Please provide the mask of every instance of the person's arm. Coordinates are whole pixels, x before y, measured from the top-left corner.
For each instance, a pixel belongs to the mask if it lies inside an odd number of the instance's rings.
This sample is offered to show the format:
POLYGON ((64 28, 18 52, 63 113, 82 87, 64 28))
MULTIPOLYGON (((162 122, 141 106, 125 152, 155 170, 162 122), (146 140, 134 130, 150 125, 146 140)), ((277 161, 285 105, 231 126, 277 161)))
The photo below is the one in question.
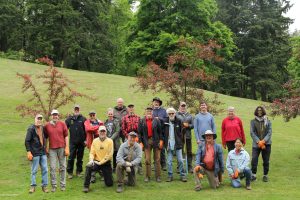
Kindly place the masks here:
POLYGON ((226 164, 226 168, 228 172, 228 174, 231 178, 234 173, 234 170, 231 165, 230 160, 231 154, 229 153, 227 157, 226 164))
POLYGON ((257 143, 261 140, 257 137, 254 123, 254 121, 251 121, 250 124, 250 134, 252 138, 255 142, 256 143, 257 143))
POLYGON ((27 152, 31 152, 30 145, 30 143, 32 139, 31 129, 30 126, 27 130, 27 133, 25 139, 25 144, 26 150, 27 152))
POLYGON ((211 121, 212 125, 212 130, 215 135, 216 133, 216 126, 215 121, 213 116, 211 114, 212 120, 211 118, 212 122, 211 121))
POLYGON ((194 130, 195 136, 197 143, 198 145, 200 141, 198 129, 198 121, 196 117, 195 116, 194 123, 194 130))
POLYGON ((108 152, 100 162, 99 161, 100 165, 101 165, 105 163, 110 160, 112 160, 114 150, 113 143, 113 142, 110 138, 108 145, 108 152))
POLYGON ((93 140, 91 147, 91 149, 89 155, 89 161, 94 161, 95 155, 95 144, 93 140))
POLYGON ((222 122, 221 132, 222 140, 222 144, 224 148, 225 150, 226 148, 226 144, 225 137, 226 131, 225 127, 225 123, 226 117, 222 122))
POLYGON ((241 137, 243 138, 241 138, 243 142, 244 145, 246 145, 246 139, 244 131, 243 124, 241 119, 239 119, 239 124, 241 132, 241 137))
POLYGON ((90 121, 91 120, 86 120, 84 123, 86 133, 87 132, 91 132, 92 131, 92 127, 90 121))
POLYGON ((264 140, 267 144, 271 138, 272 134, 272 126, 270 121, 269 120, 267 125, 266 129, 267 127, 266 131, 267 133, 265 137, 264 136, 264 140))
POLYGON ((142 154, 142 150, 140 146, 138 145, 137 144, 136 149, 137 157, 132 161, 131 162, 132 165, 135 166, 137 166, 140 162, 141 164, 142 154))
POLYGON ((249 155, 245 150, 244 155, 244 159, 241 163, 241 164, 238 168, 239 172, 243 172, 246 166, 247 167, 248 166, 250 162, 250 156, 249 155))
POLYGON ((67 118, 65 121, 65 123, 68 129, 70 128, 70 121, 69 123, 70 119, 71 118, 67 118))
POLYGON ((218 156, 220 168, 221 172, 224 173, 224 166, 223 155, 223 151, 221 146, 219 145, 217 145, 218 149, 218 156))
POLYGON ((70 153, 69 148, 69 142, 68 135, 68 131, 67 127, 65 123, 63 123, 63 134, 65 138, 64 137, 65 141, 65 156, 69 156, 69 151, 70 153))
POLYGON ((124 147, 122 147, 122 144, 117 153, 116 159, 116 162, 122 164, 120 165, 125 166, 126 162, 124 158, 124 147))
POLYGON ((115 140, 118 136, 119 138, 119 133, 120 129, 119 122, 114 120, 113 123, 114 127, 115 127, 113 135, 111 137, 112 140, 115 140))
POLYGON ((199 145, 198 148, 196 155, 196 160, 195 164, 196 166, 200 166, 201 162, 201 150, 199 145))
POLYGON ((121 127, 123 136, 125 136, 125 138, 127 138, 126 125, 126 121, 125 117, 126 116, 122 117, 122 123, 121 121, 122 125, 121 127))
POLYGON ((194 129, 193 118, 192 114, 191 116, 190 114, 191 120, 189 122, 189 128, 190 130, 194 129))

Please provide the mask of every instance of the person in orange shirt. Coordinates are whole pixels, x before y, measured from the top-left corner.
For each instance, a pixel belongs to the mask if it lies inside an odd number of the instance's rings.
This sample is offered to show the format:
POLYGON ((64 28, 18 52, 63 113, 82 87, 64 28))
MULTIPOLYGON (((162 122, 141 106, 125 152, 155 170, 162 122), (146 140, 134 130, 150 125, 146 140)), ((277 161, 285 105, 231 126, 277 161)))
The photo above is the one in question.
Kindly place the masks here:
POLYGON ((216 189, 219 185, 221 181, 222 173, 224 173, 223 151, 221 145, 215 143, 215 140, 217 136, 212 130, 208 130, 201 136, 205 139, 205 143, 204 145, 200 145, 198 146, 198 150, 196 156, 196 166, 194 169, 194 175, 196 184, 195 189, 195 191, 199 191, 202 189, 201 180, 203 177, 203 175, 207 175, 208 180, 210 185, 213 189, 216 189))

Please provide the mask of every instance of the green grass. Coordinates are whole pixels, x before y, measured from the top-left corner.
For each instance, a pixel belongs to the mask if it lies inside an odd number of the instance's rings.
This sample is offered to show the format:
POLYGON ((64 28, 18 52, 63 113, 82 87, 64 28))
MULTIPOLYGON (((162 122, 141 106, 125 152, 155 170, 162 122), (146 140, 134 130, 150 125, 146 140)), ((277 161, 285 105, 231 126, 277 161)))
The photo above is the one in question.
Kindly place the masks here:
MULTIPOLYGON (((187 183, 183 183, 178 180, 179 176, 175 175, 175 181, 168 183, 164 182, 160 183, 152 182, 145 184, 142 176, 138 176, 138 185, 133 188, 126 187, 124 193, 120 194, 115 193, 116 185, 110 188, 105 187, 103 182, 98 180, 96 184, 91 185, 91 192, 87 194, 82 193, 83 179, 76 177, 72 180, 67 180, 67 190, 63 192, 58 191, 52 194, 43 194, 39 187, 35 194, 29 195, 28 191, 30 183, 30 163, 26 158, 24 139, 27 127, 33 120, 29 118, 20 118, 15 109, 17 105, 24 102, 28 95, 21 93, 22 80, 16 77, 16 72, 34 74, 41 72, 47 67, 36 64, 0 59, 0 150, 0 199, 70 199, 74 200, 86 198, 91 199, 170 199, 239 199, 300 199, 299 189, 300 181, 300 150, 298 137, 300 130, 299 119, 286 123, 280 118, 272 119, 273 127, 273 141, 269 177, 271 182, 265 183, 261 182, 262 170, 262 160, 259 159, 258 180, 252 184, 252 190, 247 192, 244 188, 236 189, 231 188, 225 172, 224 177, 224 185, 216 191, 209 188, 205 178, 203 184, 204 190, 197 193, 193 191, 194 185, 193 178, 189 174, 187 183)), ((164 94, 139 93, 129 86, 134 83, 134 78, 112 75, 77 71, 65 69, 60 69, 70 78, 77 82, 73 85, 78 91, 87 93, 96 96, 97 100, 93 102, 86 100, 78 99, 77 103, 81 105, 82 113, 86 115, 90 109, 96 109, 99 119, 104 119, 106 109, 115 105, 117 97, 123 97, 126 103, 135 102, 137 114, 142 115, 145 107, 154 96, 160 96, 164 102, 168 96, 164 94)), ((235 106, 237 114, 243 121, 247 140, 246 149, 251 155, 251 144, 249 132, 249 123, 253 116, 253 112, 256 106, 261 104, 262 102, 223 95, 218 96, 223 103, 224 110, 230 105, 235 106)), ((221 121, 227 114, 223 113, 215 117, 219 136, 221 121)), ((64 112, 71 112, 72 104, 58 110, 64 112)), ((85 150, 85 164, 88 156, 85 150)), ((167 174, 163 171, 163 181, 167 174)), ((41 179, 39 175, 36 181, 40 182, 41 179)), ((216 140, 220 144, 220 136, 216 140)), ((214 93, 206 92, 207 96, 214 93)), ((224 152, 225 159, 228 152, 224 152)), ((194 145, 192 151, 196 150, 194 145)))

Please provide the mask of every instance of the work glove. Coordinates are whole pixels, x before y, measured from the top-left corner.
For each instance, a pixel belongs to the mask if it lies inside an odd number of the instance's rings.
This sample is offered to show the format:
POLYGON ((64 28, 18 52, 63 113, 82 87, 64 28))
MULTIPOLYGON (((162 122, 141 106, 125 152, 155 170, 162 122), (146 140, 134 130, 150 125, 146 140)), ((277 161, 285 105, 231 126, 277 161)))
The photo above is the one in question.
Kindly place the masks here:
POLYGON ((94 165, 94 161, 93 160, 89 161, 86 165, 88 167, 93 167, 94 165))
POLYGON ((205 176, 204 175, 203 167, 200 166, 196 166, 194 169, 194 170, 196 173, 199 179, 201 179, 205 176))
POLYGON ((131 167, 132 165, 132 163, 127 161, 125 163, 126 167, 131 167))
POLYGON ((33 157, 32 153, 29 151, 27 153, 27 159, 30 161, 32 161, 33 157))
POLYGON ((163 140, 160 140, 159 145, 159 146, 160 151, 163 147, 163 140))
POLYGON ((233 179, 237 179, 239 175, 239 172, 237 168, 234 172, 234 174, 232 176, 233 179))
POLYGON ((65 148, 65 156, 69 156, 70 152, 69 151, 69 147, 67 145, 65 148))
POLYGON ((265 141, 264 140, 260 140, 258 143, 258 147, 262 149, 265 149, 265 141))
POLYGON ((126 167, 126 172, 129 173, 131 172, 131 167, 126 167))
POLYGON ((94 164, 101 165, 100 162, 96 161, 94 161, 94 164))

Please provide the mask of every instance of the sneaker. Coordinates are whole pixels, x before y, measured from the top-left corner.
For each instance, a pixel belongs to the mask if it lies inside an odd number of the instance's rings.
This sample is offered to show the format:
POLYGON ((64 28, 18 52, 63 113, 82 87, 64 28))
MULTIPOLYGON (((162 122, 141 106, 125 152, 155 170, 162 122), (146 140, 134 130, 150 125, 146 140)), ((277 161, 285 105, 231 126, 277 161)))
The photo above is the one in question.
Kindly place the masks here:
POLYGON ((248 190, 251 190, 252 189, 250 185, 248 186, 246 186, 247 191, 248 190))
POLYGON ((156 180, 156 182, 161 182, 161 181, 160 177, 157 177, 156 180))
POLYGON ((262 180, 264 181, 262 182, 268 182, 269 180, 267 175, 264 175, 262 180))
POLYGON ((124 192, 123 191, 123 186, 122 185, 118 185, 116 191, 118 193, 124 192))
POLYGON ((68 175, 68 179, 72 179, 73 178, 73 174, 69 173, 68 175))
POLYGON ((203 188, 199 185, 196 185, 194 189, 195 191, 199 191, 203 188))
POLYGON ((35 186, 31 186, 29 190, 29 193, 34 193, 35 191, 35 186))
POLYGON ((61 191, 65 191, 67 189, 65 187, 61 187, 60 189, 61 191))
POLYGON ((89 188, 88 187, 84 187, 82 191, 85 193, 88 193, 89 192, 89 188))
POLYGON ((169 178, 165 181, 168 182, 172 182, 173 181, 173 177, 167 177, 169 178))
POLYGON ((52 186, 51 192, 55 192, 56 191, 56 187, 54 186, 52 186))
POLYGON ((180 180, 183 182, 187 182, 187 178, 185 176, 181 176, 180 180))
POLYGON ((251 181, 255 181, 257 178, 255 177, 257 176, 253 174, 251 177, 251 181))
POLYGON ((146 183, 150 181, 149 177, 145 177, 144 182, 146 182, 146 183))
POLYGON ((49 191, 47 187, 48 186, 42 186, 42 190, 44 193, 48 193, 49 191))

